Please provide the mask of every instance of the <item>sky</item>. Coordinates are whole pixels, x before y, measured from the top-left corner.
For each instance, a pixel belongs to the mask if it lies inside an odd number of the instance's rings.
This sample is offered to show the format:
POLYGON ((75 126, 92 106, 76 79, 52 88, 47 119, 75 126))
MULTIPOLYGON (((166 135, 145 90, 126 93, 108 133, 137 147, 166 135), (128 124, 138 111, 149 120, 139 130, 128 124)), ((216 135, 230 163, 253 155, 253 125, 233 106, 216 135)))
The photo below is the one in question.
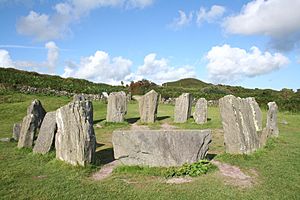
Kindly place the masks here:
POLYGON ((143 79, 147 79, 158 84, 183 78, 196 78, 209 83, 219 84, 238 85, 249 88, 269 88, 279 90, 283 88, 300 89, 300 23, 300 0, 184 0, 70 0, 0 0, 0 67, 11 67, 24 70, 69 77, 83 78, 95 82, 117 85, 143 79))

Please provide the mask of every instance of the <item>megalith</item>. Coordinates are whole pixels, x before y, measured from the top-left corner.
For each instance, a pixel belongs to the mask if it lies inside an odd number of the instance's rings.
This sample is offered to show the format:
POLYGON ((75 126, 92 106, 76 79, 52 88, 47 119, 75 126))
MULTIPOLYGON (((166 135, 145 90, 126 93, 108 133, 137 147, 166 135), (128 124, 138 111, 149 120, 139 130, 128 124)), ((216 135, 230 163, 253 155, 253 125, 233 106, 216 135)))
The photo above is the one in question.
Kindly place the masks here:
POLYGON ((92 102, 88 101, 76 101, 68 104, 60 108, 56 111, 56 115, 57 131, 55 139, 56 158, 64 161, 73 165, 79 165, 83 166, 94 161, 96 144, 96 140, 93 127, 93 109, 92 102))
POLYGON ((159 96, 157 92, 153 90, 151 90, 151 91, 147 93, 139 99, 139 105, 140 121, 143 123, 154 123, 156 119, 157 115, 157 111, 159 99, 158 100, 159 96))
POLYGON ((269 102, 268 104, 268 108, 267 119, 266 128, 268 136, 274 137, 278 137, 279 133, 279 131, 277 121, 277 117, 278 107, 276 103, 277 102, 269 102))
POLYGON ((21 128, 21 123, 15 123, 13 127, 13 133, 12 138, 16 141, 20 140, 19 139, 21 128))
POLYGON ((259 135, 255 123, 255 116, 252 110, 250 102, 246 99, 238 98, 232 95, 227 95, 219 100, 219 105, 221 116, 224 133, 224 137, 225 147, 227 153, 236 154, 248 154, 253 152, 260 147, 259 135))
POLYGON ((123 122, 124 120, 124 118, 127 112, 127 98, 125 92, 121 91, 122 92, 112 92, 108 97, 107 111, 106 120, 108 122, 123 122))
POLYGON ((34 100, 28 108, 27 110, 27 114, 23 119, 21 127, 19 139, 18 144, 18 148, 28 147, 32 147, 34 139, 37 134, 38 130, 40 127, 46 113, 46 112, 42 106, 41 102, 38 100, 34 100))
POLYGON ((199 98, 197 102, 195 108, 195 112, 193 113, 193 117, 196 123, 199 124, 203 124, 207 122, 208 113, 207 100, 204 98, 199 98))
POLYGON ((177 98, 176 99, 175 103, 174 118, 174 122, 177 123, 185 123, 191 116, 192 97, 192 95, 188 93, 183 93, 182 95, 177 98))
POLYGON ((54 146, 54 140, 57 129, 56 118, 56 112, 55 111, 51 112, 47 112, 42 123, 40 129, 37 139, 35 142, 35 144, 33 150, 34 153, 39 153, 43 154, 48 153, 51 149, 52 146, 54 146))

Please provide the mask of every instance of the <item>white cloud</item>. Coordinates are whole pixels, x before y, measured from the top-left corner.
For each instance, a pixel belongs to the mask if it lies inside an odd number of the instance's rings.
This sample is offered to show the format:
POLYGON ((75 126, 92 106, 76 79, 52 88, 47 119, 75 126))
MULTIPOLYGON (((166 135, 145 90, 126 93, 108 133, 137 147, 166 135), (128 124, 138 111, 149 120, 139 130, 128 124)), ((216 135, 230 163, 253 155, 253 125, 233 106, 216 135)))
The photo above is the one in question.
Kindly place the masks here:
POLYGON ((48 68, 50 73, 56 72, 55 71, 55 69, 58 61, 59 53, 59 49, 53 41, 52 41, 50 42, 49 42, 45 44, 45 48, 47 48, 48 49, 47 60, 46 64, 48 68))
POLYGON ((180 10, 178 11, 179 13, 179 17, 175 18, 173 21, 170 25, 170 27, 175 28, 173 29, 178 29, 182 27, 187 26, 191 22, 193 17, 193 13, 191 12, 187 15, 184 11, 180 10))
POLYGON ((215 22, 217 20, 222 17, 226 10, 225 7, 217 5, 213 5, 210 10, 206 10, 204 7, 201 7, 197 13, 197 17, 196 21, 198 25, 202 24, 205 21, 209 23, 215 22))
POLYGON ((96 51, 94 55, 87 57, 82 58, 80 64, 75 64, 69 65, 65 67, 63 77, 71 77, 82 78, 97 82, 103 82, 113 84, 120 84, 120 81, 124 81, 126 76, 130 75, 130 67, 132 66, 132 62, 130 60, 119 57, 115 57, 111 59, 109 55, 105 52, 101 51, 96 51))
POLYGON ((241 79, 245 77, 253 77, 261 75, 266 74, 279 69, 283 67, 289 63, 289 59, 281 54, 277 53, 272 54, 269 52, 261 52, 257 47, 253 47, 247 52, 246 50, 238 48, 234 48, 229 45, 225 44, 226 45, 212 47, 212 49, 207 53, 206 58, 208 61, 207 67, 209 74, 211 80, 217 83, 228 83, 236 81, 241 79))
POLYGON ((71 24, 79 20, 82 16, 87 15, 93 10, 98 8, 105 7, 114 7, 137 8, 143 8, 148 6, 152 4, 155 0, 66 0, 65 2, 59 3, 53 7, 54 13, 50 14, 41 14, 34 11, 30 11, 28 15, 20 18, 17 23, 17 32, 20 34, 33 37, 39 41, 44 41, 62 38, 67 34, 71 32, 70 27, 71 24))
POLYGON ((299 10, 300 4, 300 0, 291 0, 287 1, 279 0, 256 0, 248 3, 243 7, 239 14, 226 18, 223 24, 224 27, 227 32, 235 34, 252 35, 266 35, 271 37, 271 45, 276 48, 282 50, 289 50, 295 47, 295 45, 299 44, 300 34, 300 14, 299 10))
POLYGON ((159 84, 169 81, 178 80, 178 79, 194 77, 196 76, 196 74, 193 67, 189 66, 177 67, 173 67, 169 65, 169 61, 165 58, 157 59, 155 53, 152 53, 145 56, 143 65, 138 67, 136 74, 136 78, 137 76, 139 80, 140 79, 144 78, 159 84))
MULTIPOLYGON (((56 66, 58 61, 59 53, 59 49, 54 42, 50 41, 51 42, 46 43, 44 49, 47 49, 47 58, 45 61, 41 62, 29 61, 30 60, 16 61, 12 60, 8 51, 3 49, 0 49, 0 67, 9 67, 21 69, 25 69, 32 68, 37 71, 42 71, 39 69, 44 68, 48 68, 48 72, 52 74, 55 72, 56 66)), ((16 48, 35 48, 39 49, 39 47, 30 47, 18 45, 8 45, 8 46, 16 48)))
POLYGON ((8 68, 9 67, 14 67, 13 63, 9 54, 9 52, 3 49, 0 49, 0 67, 8 68))

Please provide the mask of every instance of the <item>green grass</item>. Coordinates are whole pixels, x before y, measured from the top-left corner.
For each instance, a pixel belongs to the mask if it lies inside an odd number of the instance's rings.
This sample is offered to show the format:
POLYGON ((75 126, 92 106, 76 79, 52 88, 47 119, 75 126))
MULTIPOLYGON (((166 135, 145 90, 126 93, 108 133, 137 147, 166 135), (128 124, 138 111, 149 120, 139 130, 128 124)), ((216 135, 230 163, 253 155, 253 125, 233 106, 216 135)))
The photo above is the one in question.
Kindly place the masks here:
MULTIPOLYGON (((30 149, 17 150, 15 142, 7 143, 0 143, 0 199, 300 199, 300 114, 280 113, 278 121, 287 120, 288 125, 279 124, 280 138, 269 140, 267 146, 251 155, 234 155, 224 154, 223 138, 218 129, 222 129, 218 109, 213 107, 208 108, 210 121, 205 125, 197 125, 191 120, 185 124, 173 124, 173 113, 174 107, 170 105, 159 105, 158 116, 160 120, 150 126, 155 129, 159 128, 161 124, 168 122, 180 128, 213 128, 213 141, 210 146, 210 153, 217 154, 216 159, 239 166, 245 172, 254 169, 258 174, 255 185, 250 188, 242 189, 238 187, 226 184, 217 171, 193 178, 193 182, 179 185, 167 185, 162 175, 163 169, 159 168, 137 167, 119 167, 112 176, 102 181, 94 181, 90 179, 90 174, 96 171, 105 163, 110 161, 112 155, 111 134, 114 129, 128 129, 133 121, 138 123, 137 103, 129 103, 129 111, 126 117, 128 122, 118 124, 105 122, 106 110, 106 105, 100 102, 94 102, 94 111, 95 131, 98 143, 97 156, 101 161, 96 166, 80 167, 74 167, 55 159, 55 151, 44 156, 33 154, 30 149)), ((27 107, 34 98, 39 98, 47 111, 52 111, 67 103, 70 99, 63 97, 40 96, 32 95, 11 94, 0 96, 0 138, 11 136, 13 123, 20 121, 25 116, 27 107)))

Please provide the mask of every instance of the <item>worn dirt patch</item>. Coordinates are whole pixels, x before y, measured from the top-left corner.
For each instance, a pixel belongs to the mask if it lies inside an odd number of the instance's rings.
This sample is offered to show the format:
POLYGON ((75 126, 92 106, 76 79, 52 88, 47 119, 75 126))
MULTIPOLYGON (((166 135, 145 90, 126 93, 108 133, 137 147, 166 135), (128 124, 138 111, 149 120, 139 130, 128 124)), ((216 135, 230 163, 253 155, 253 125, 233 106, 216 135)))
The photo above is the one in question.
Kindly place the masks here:
POLYGON ((133 130, 150 130, 150 128, 148 126, 144 125, 139 125, 136 123, 134 123, 132 124, 130 129, 133 130))
POLYGON ((161 129, 164 130, 172 130, 178 128, 176 126, 168 124, 169 123, 164 123, 162 124, 161 125, 161 129))
POLYGON ((252 187, 255 183, 255 179, 258 175, 256 171, 253 169, 250 170, 250 172, 252 176, 248 175, 243 172, 236 166, 231 165, 224 163, 222 163, 218 161, 212 160, 211 162, 218 167, 222 176, 225 177, 225 182, 228 184, 233 185, 244 188, 252 187))
POLYGON ((92 178, 92 179, 97 181, 102 180, 108 177, 112 174, 113 170, 119 163, 116 159, 115 161, 109 163, 103 166, 100 170, 93 174, 91 178, 92 178))
POLYGON ((166 181, 166 183, 171 184, 179 184, 188 183, 192 182, 192 178, 188 177, 173 177, 175 178, 171 178, 166 181))

